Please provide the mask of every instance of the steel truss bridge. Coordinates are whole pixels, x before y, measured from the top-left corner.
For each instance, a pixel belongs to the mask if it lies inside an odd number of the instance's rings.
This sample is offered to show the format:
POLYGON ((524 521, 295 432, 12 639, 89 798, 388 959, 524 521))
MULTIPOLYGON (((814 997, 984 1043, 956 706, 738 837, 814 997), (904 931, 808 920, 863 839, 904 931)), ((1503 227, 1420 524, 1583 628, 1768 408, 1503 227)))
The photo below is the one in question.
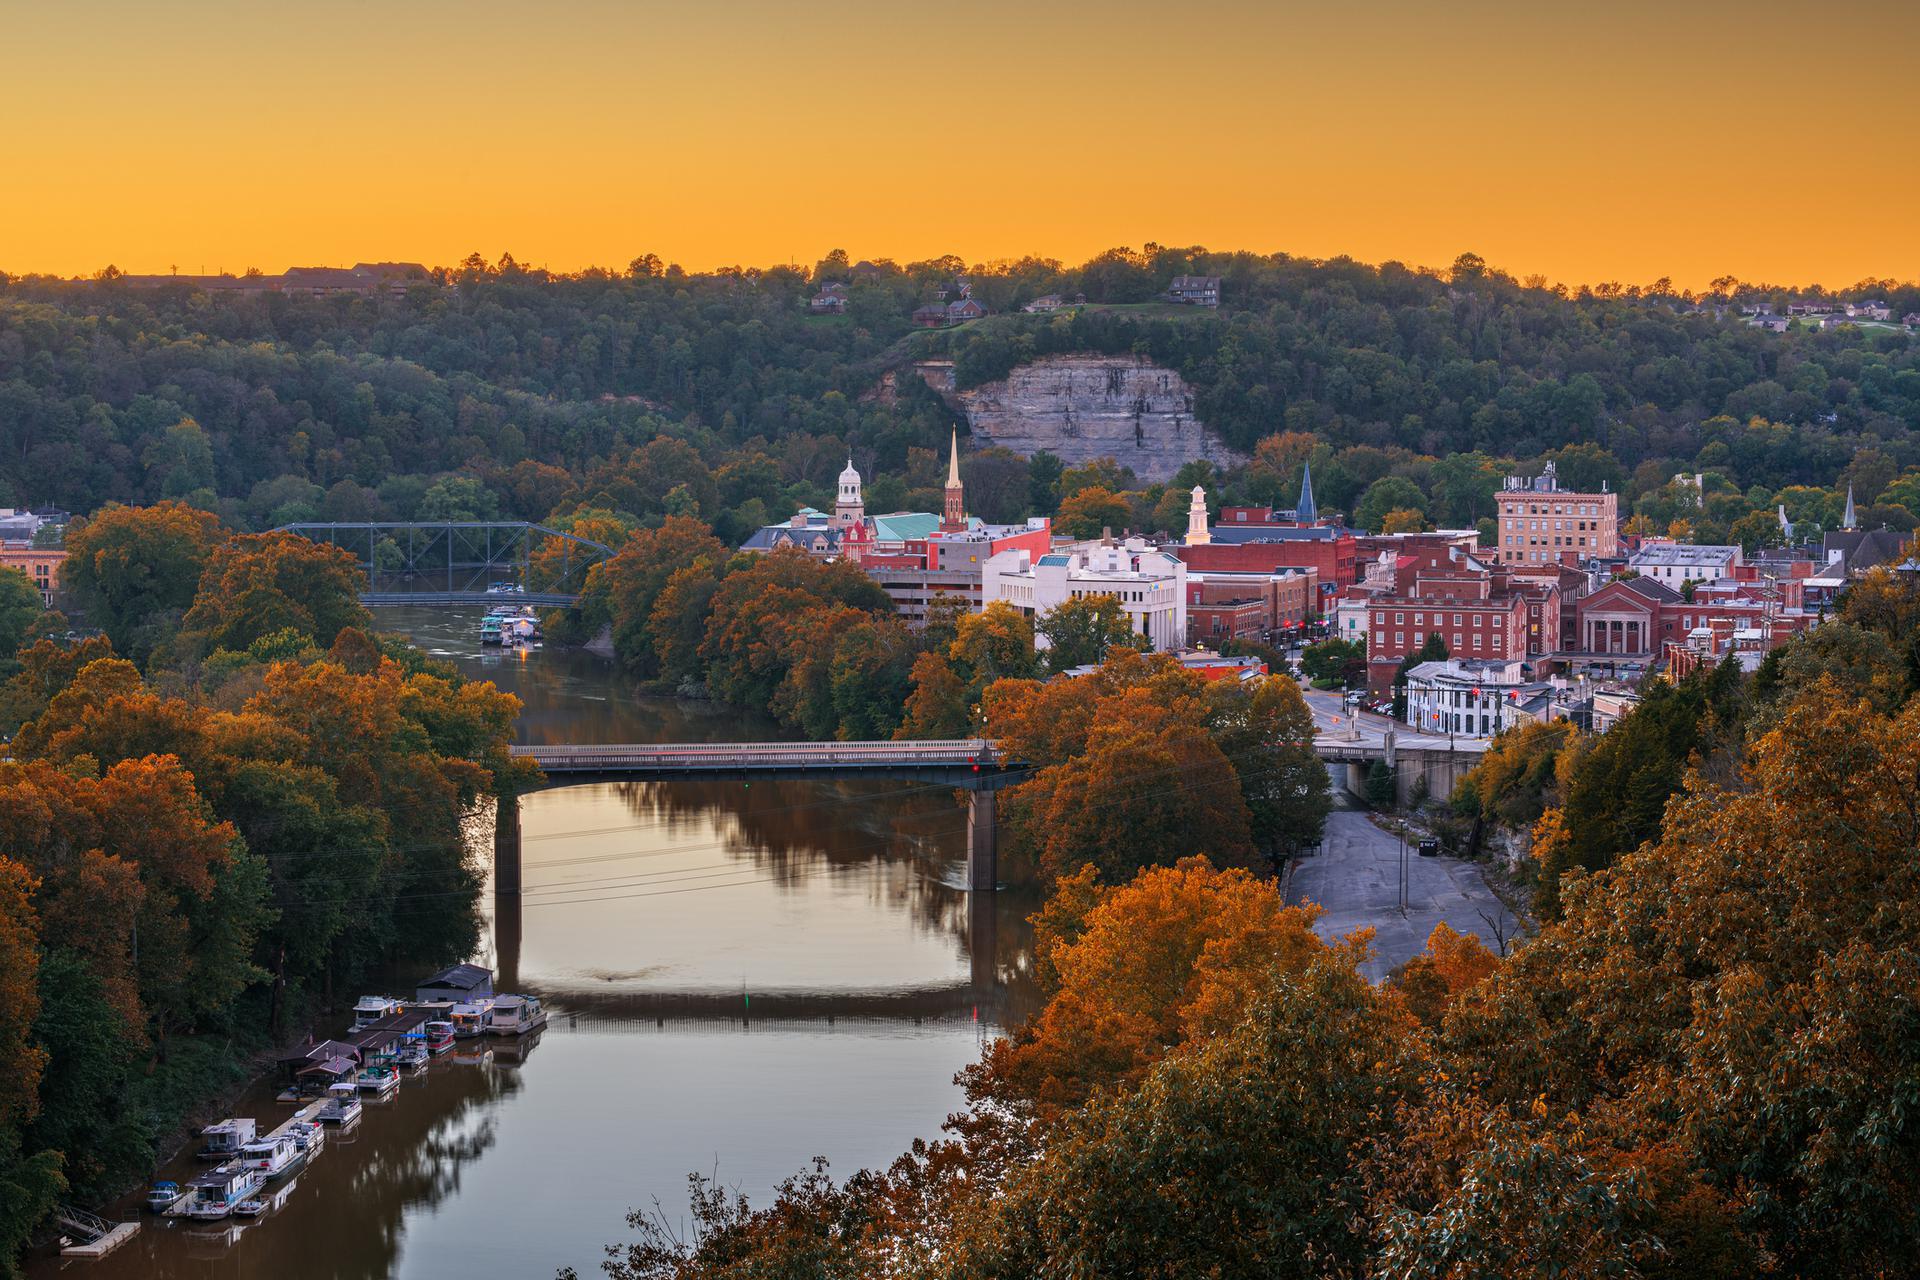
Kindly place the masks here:
POLYGON ((543 607, 569 607, 576 604, 590 568, 614 555, 606 544, 527 522, 298 522, 277 529, 347 550, 356 557, 369 585, 360 598, 367 605, 452 605, 507 602, 543 607), (500 583, 511 583, 518 589, 509 594, 489 590, 500 583))

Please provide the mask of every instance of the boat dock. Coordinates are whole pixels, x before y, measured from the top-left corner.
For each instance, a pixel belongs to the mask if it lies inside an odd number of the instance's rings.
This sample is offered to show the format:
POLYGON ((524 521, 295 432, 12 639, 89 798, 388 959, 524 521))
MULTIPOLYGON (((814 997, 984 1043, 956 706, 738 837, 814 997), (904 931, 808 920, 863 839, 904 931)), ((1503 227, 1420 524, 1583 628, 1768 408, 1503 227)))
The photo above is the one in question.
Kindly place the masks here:
MULTIPOLYGON (((326 1142, 326 1130, 316 1118, 325 1099, 317 1099, 300 1107, 283 1122, 258 1137, 265 1142, 285 1137, 295 1124, 306 1123, 314 1129, 307 1152, 308 1163, 318 1156, 326 1142)), ((188 1193, 167 1208, 157 1213, 158 1217, 186 1217, 193 1197, 188 1193)))

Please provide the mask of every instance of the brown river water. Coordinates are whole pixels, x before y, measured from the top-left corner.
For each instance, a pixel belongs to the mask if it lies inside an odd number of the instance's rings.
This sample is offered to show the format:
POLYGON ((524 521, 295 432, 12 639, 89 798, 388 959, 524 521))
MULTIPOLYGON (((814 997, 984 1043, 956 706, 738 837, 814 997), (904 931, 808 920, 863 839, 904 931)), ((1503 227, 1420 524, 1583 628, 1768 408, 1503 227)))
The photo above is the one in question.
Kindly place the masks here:
MULTIPOLYGON (((905 780, 585 785, 536 792, 521 801, 525 890, 517 905, 485 897, 489 926, 476 961, 496 968, 496 989, 540 995, 552 1021, 524 1041, 464 1041, 328 1145, 266 1216, 205 1227, 148 1216, 137 1237, 102 1261, 35 1264, 33 1276, 80 1273, 90 1280, 191 1277, 404 1278, 547 1277, 564 1264, 595 1275, 604 1245, 626 1238, 625 1213, 659 1203, 676 1223, 686 1220, 687 1175, 706 1172, 762 1203, 777 1182, 824 1155, 838 1176, 890 1160, 962 1103, 953 1077, 990 1038, 1030 1011, 1028 902, 1006 893, 975 906, 964 889, 965 811, 952 791, 905 780)), ((609 661, 565 648, 502 653, 477 644, 478 611, 381 610, 379 624, 522 698, 521 742, 756 740, 785 736, 768 720, 717 706, 637 696, 609 661)), ((292 1113, 262 1084, 234 1109, 268 1129, 292 1113)), ((182 1181, 202 1167, 188 1157, 160 1173, 182 1181)), ((138 1216, 131 1199, 106 1216, 138 1216)))

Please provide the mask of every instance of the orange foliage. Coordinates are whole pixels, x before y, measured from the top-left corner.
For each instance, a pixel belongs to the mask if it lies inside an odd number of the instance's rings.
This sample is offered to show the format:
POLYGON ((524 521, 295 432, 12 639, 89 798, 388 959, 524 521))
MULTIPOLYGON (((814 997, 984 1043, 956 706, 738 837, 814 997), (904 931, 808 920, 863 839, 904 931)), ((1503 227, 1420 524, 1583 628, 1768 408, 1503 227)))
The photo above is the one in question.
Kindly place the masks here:
POLYGON ((1185 1040, 1230 1028, 1276 974, 1299 972, 1330 949, 1311 931, 1316 909, 1285 906, 1273 886, 1237 869, 1216 869, 1200 858, 1188 858, 1171 867, 1148 869, 1127 885, 1096 892, 1086 871, 1068 881, 1070 889, 1048 921, 1047 964, 1057 976, 1058 993, 1014 1041, 995 1044, 973 1084, 977 1092, 1055 1107, 1076 1105, 1101 1085, 1135 1078, 1169 1049, 1185 1040))

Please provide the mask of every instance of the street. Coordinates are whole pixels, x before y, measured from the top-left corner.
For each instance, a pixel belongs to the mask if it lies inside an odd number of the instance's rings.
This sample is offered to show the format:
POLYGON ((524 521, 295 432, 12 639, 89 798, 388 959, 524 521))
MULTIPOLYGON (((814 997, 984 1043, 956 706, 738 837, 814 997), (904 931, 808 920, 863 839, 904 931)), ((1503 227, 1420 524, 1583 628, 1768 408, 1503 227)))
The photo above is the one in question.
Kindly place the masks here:
POLYGON ((1421 858, 1409 847, 1405 856, 1408 910, 1404 916, 1400 908, 1400 842, 1374 825, 1364 812, 1337 808, 1328 817, 1323 852, 1297 862, 1287 891, 1289 903, 1315 902, 1324 909, 1315 931, 1329 942, 1365 926, 1374 928, 1373 958, 1360 967, 1363 975, 1373 982, 1383 981, 1391 969, 1423 950, 1433 926, 1443 921, 1458 932, 1476 934, 1492 951, 1499 952, 1498 932, 1511 945, 1520 933, 1517 922, 1489 888, 1476 865, 1446 857, 1421 858))

